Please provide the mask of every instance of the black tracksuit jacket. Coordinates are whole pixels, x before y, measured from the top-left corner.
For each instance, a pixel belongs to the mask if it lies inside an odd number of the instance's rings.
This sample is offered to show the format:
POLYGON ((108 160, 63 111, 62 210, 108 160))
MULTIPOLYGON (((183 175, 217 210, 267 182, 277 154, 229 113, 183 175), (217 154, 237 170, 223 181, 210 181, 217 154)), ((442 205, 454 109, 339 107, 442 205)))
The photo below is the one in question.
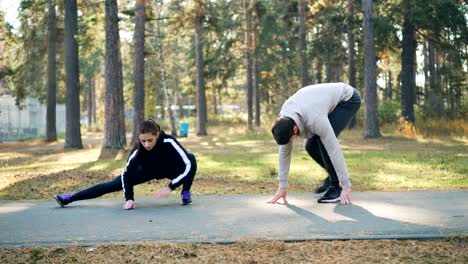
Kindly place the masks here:
POLYGON ((166 134, 161 130, 158 140, 152 150, 148 151, 140 144, 136 145, 131 151, 125 167, 121 175, 122 186, 126 200, 133 200, 134 196, 133 187, 134 185, 154 179, 162 179, 166 178, 171 180, 168 186, 172 190, 178 187, 188 180, 192 181, 196 170, 196 160, 194 155, 188 152, 181 145, 174 137, 166 134))

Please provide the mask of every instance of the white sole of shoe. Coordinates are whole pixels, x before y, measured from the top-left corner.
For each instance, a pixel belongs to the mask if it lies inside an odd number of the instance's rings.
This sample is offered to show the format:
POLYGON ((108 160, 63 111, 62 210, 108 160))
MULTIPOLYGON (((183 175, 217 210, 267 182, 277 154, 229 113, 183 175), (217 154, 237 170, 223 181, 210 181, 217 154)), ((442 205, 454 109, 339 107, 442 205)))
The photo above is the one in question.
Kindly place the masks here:
POLYGON ((333 203, 341 201, 340 197, 338 197, 338 198, 326 200, 320 200, 317 202, 322 203, 333 203))
POLYGON ((64 206, 60 201, 57 195, 54 195, 54 197, 56 201, 62 209, 63 207, 64 209, 64 206))

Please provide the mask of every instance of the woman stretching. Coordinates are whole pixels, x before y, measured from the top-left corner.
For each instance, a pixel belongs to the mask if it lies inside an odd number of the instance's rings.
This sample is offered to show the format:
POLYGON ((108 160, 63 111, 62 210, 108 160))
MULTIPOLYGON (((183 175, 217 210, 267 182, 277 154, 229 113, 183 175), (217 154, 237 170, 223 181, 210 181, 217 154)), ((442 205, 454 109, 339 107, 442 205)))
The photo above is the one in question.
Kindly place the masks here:
POLYGON ((160 190, 154 197, 159 198, 166 197, 173 190, 182 185, 181 195, 182 201, 182 205, 187 205, 192 202, 190 190, 197 168, 196 160, 194 155, 186 151, 174 137, 165 134, 154 120, 149 119, 143 122, 140 127, 139 134, 139 142, 131 151, 122 174, 111 181, 95 185, 89 188, 73 194, 54 195, 54 198, 61 207, 76 201, 95 198, 105 194, 122 190, 126 201, 123 207, 126 210, 134 209, 135 207, 133 186, 155 179, 157 180, 166 178, 171 180, 167 187, 160 190))

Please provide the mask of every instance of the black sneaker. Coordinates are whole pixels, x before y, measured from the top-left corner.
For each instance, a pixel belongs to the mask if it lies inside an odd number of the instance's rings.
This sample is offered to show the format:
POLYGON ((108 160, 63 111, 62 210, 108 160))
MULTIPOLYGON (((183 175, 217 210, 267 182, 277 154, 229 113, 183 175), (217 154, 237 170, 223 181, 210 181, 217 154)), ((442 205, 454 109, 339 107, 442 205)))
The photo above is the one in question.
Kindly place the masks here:
POLYGON ((190 191, 182 191, 181 195, 182 199, 182 205, 184 206, 192 203, 191 195, 190 191))
POLYGON ((71 194, 66 194, 62 195, 54 195, 55 200, 56 200, 59 205, 59 206, 63 208, 63 207, 71 202, 71 194))
POLYGON ((331 185, 331 183, 329 177, 328 177, 323 181, 322 185, 321 185, 315 189, 315 192, 318 193, 322 193, 328 190, 331 185))
POLYGON ((340 196, 341 194, 342 188, 340 187, 331 186, 327 191, 322 197, 318 199, 318 203, 332 203, 337 202, 341 200, 340 196))

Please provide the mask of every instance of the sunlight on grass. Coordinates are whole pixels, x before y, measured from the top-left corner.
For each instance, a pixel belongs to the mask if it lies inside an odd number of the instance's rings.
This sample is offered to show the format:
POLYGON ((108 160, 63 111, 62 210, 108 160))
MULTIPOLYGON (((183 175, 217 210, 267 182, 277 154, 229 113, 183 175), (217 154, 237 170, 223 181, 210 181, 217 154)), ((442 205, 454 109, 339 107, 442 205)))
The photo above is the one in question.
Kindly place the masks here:
POLYGON ((83 163, 95 161, 98 159, 100 153, 100 149, 95 148, 97 149, 85 150, 72 153, 71 153, 65 156, 61 155, 56 156, 57 160, 56 161, 60 163, 66 163, 71 161, 75 163, 83 163))
POLYGON ((239 140, 241 141, 229 142, 225 145, 234 146, 251 147, 260 146, 258 145, 263 145, 263 142, 259 142, 258 140, 239 140))
POLYGON ((87 171, 94 172, 92 171, 97 171, 109 169, 110 165, 108 162, 98 162, 100 163, 95 163, 88 167, 87 170, 87 171))
POLYGON ((10 152, 2 152, 1 151, 2 155, 0 155, 0 164, 7 164, 10 159, 27 158, 31 157, 33 155, 31 154, 26 153, 10 152))
POLYGON ((63 180, 58 180, 54 182, 50 185, 49 186, 50 189, 62 189, 60 188, 68 189, 71 187, 75 186, 80 183, 77 181, 79 180, 69 179, 61 179, 63 180))
POLYGON ((70 163, 66 164, 58 163, 60 164, 49 162, 48 163, 32 164, 25 165, 19 166, 12 166, 6 167, 0 170, 0 173, 12 174, 23 173, 30 173, 33 175, 39 173, 53 173, 66 170, 77 168, 80 166, 80 163, 70 163))

